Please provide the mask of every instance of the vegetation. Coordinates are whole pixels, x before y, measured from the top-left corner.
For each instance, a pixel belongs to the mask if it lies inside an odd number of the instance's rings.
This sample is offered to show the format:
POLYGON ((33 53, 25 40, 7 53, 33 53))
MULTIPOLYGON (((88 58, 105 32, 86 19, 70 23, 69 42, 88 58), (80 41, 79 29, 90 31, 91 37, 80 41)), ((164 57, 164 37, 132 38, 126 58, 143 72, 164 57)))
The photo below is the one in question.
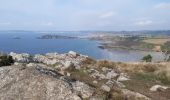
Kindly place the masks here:
POLYGON ((5 55, 0 55, 0 67, 3 66, 7 66, 12 64, 13 62, 14 64, 14 61, 11 56, 5 55))
POLYGON ((145 56, 142 58, 142 61, 147 62, 151 62, 152 60, 152 56, 149 54, 145 56))

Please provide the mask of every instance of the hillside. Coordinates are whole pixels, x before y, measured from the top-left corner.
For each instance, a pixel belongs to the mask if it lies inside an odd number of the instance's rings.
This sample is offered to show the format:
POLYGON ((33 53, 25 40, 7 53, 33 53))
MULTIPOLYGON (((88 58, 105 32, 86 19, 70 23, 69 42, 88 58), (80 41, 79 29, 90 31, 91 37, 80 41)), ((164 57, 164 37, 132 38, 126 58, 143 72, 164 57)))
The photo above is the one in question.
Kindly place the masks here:
POLYGON ((154 63, 143 63, 139 62, 133 63, 127 63, 104 61, 99 61, 92 59, 87 56, 75 53, 77 52, 69 51, 71 52, 63 54, 53 53, 48 53, 43 55, 37 54, 35 55, 11 53, 9 55, 15 60, 8 66, 4 66, 0 67, 0 76, 1 80, 0 83, 0 99, 5 100, 17 99, 40 100, 169 100, 170 86, 170 63, 166 62, 154 63))

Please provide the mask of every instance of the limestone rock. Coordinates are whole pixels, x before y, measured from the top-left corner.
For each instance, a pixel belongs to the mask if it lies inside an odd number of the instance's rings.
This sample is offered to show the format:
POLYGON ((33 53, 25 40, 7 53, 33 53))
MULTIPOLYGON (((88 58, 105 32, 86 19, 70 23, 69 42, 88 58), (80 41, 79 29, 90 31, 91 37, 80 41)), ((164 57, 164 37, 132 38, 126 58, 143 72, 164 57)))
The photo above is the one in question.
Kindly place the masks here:
POLYGON ((155 85, 151 87, 150 90, 150 91, 154 92, 160 90, 164 90, 168 89, 168 87, 159 85, 155 85))
POLYGON ((110 92, 111 88, 110 90, 110 87, 104 84, 104 85, 101 86, 101 88, 103 91, 110 92))
POLYGON ((118 75, 113 69, 112 71, 107 73, 106 77, 107 79, 111 79, 117 77, 118 75))
POLYGON ((32 100, 81 100, 79 96, 78 96, 72 92, 72 86, 66 81, 60 79, 59 77, 62 77, 58 73, 52 70, 43 68, 41 67, 37 67, 31 66, 33 67, 21 66, 9 66, 5 67, 1 67, 0 70, 0 80, 1 78, 0 85, 0 99, 3 100, 25 100, 23 99, 32 100))
POLYGON ((70 54, 75 57, 79 56, 79 54, 77 54, 77 53, 73 51, 69 51, 68 54, 70 54))
POLYGON ((77 81, 74 83, 72 83, 73 87, 73 90, 77 93, 75 94, 79 94, 83 97, 81 98, 90 98, 88 97, 92 96, 93 92, 94 94, 94 89, 86 84, 82 82, 77 81))
POLYGON ((151 99, 142 94, 135 92, 125 89, 122 89, 123 94, 128 98, 131 97, 135 98, 133 99, 135 100, 151 100, 151 99))
POLYGON ((12 52, 8 55, 12 56, 13 59, 17 62, 27 63, 32 61, 32 58, 29 54, 25 53, 19 54, 12 52))
POLYGON ((129 80, 128 76, 124 73, 121 73, 118 78, 117 81, 125 81, 129 80))

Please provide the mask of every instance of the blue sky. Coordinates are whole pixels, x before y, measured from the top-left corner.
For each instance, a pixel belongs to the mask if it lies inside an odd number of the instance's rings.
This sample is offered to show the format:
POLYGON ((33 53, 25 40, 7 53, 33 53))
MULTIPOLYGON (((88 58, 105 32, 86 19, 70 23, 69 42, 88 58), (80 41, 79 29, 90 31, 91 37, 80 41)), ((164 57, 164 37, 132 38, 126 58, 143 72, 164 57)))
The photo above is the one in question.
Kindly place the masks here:
POLYGON ((67 31, 90 30, 102 30, 108 31, 131 30, 163 30, 170 29, 170 0, 0 0, 0 30, 46 30, 67 31))

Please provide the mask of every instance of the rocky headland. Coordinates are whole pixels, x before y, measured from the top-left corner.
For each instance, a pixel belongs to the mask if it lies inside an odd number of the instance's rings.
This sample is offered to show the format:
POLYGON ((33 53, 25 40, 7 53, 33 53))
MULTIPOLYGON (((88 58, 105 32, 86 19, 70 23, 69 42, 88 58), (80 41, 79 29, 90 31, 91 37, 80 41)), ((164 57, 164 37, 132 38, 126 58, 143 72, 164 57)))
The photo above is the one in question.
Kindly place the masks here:
MULTIPOLYGON (((73 51, 64 54, 52 53, 31 55, 26 53, 20 54, 15 53, 11 52, 8 56, 12 57, 14 61, 8 66, 0 66, 0 79, 1 77, 0 86, 0 100, 170 100, 169 92, 170 94, 170 80, 169 76, 170 68, 169 69, 170 63, 166 62, 154 63, 143 63, 139 62, 135 63, 127 63, 104 61, 99 61, 92 59, 88 56, 79 54, 73 51)), ((0 63, 2 61, 0 57, 0 63)))

